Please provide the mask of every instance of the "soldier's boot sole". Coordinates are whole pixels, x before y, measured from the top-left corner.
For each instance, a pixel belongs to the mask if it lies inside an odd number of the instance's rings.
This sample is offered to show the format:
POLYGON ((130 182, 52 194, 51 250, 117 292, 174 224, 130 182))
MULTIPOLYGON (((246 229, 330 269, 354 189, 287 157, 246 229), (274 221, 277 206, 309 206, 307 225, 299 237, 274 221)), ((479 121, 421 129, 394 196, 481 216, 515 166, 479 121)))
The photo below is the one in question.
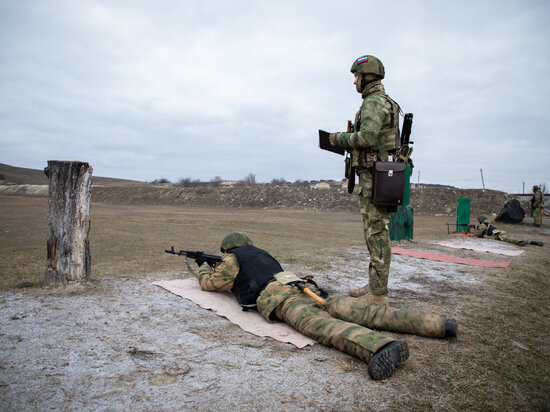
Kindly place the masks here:
POLYGON ((376 353, 368 364, 368 375, 374 380, 383 380, 389 378, 397 365, 408 359, 409 355, 408 343, 401 341, 395 341, 388 344, 376 352, 376 353))
POLYGON ((458 325, 457 321, 453 319, 448 319, 446 320, 445 329, 445 338, 455 338, 457 337, 458 325))

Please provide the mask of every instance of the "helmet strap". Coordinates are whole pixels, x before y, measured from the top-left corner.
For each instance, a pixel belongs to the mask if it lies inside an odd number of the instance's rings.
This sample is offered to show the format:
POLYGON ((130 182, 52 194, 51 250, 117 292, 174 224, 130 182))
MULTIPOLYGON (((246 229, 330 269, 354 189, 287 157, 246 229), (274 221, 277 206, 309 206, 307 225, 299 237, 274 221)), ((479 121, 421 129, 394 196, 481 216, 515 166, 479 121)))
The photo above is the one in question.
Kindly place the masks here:
POLYGON ((362 93, 369 84, 378 80, 381 80, 381 77, 376 75, 370 74, 361 74, 360 78, 357 85, 357 92, 362 93))

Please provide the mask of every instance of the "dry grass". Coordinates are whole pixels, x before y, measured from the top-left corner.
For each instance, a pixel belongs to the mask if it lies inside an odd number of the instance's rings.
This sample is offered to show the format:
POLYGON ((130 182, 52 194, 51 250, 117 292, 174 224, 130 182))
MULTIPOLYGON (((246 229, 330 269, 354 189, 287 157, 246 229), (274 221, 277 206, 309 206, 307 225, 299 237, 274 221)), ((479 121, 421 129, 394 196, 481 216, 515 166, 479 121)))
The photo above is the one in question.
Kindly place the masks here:
MULTIPOLYGON (((460 322, 459 339, 455 342, 444 342, 411 336, 406 338, 415 357, 410 360, 409 373, 400 370, 393 379, 398 379, 402 391, 392 401, 395 410, 549 410, 550 401, 549 306, 549 258, 550 236, 548 229, 540 230, 524 225, 503 228, 508 231, 533 237, 546 243, 544 248, 530 247, 505 270, 486 269, 482 286, 452 290, 452 299, 428 296, 430 306, 437 311, 455 313, 460 322)), ((270 251, 283 262, 300 264, 320 270, 331 267, 331 257, 338 256, 341 250, 363 245, 362 225, 358 213, 291 210, 231 210, 166 206, 115 205, 93 203, 92 208, 91 245, 93 278, 141 276, 153 272, 181 270, 184 261, 162 251, 173 245, 177 248, 198 249, 217 254, 220 239, 229 231, 240 230, 249 233, 257 245, 270 251)), ((47 199, 38 197, 0 196, 0 289, 41 285, 44 277, 47 228, 47 199)), ((450 218, 420 216, 415 219, 415 240, 420 243, 448 237, 444 223, 450 218)), ((395 301, 405 306, 418 307, 417 294, 402 290, 396 292, 395 301)))

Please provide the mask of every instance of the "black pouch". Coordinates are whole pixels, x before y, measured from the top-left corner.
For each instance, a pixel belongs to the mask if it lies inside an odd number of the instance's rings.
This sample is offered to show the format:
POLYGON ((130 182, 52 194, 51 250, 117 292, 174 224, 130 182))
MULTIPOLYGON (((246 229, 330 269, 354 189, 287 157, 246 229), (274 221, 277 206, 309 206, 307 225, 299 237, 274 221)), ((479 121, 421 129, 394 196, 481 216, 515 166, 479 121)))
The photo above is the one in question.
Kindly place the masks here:
POLYGON ((399 162, 379 162, 374 162, 373 171, 373 190, 372 199, 374 204, 384 206, 394 206, 401 205, 403 202, 406 177, 406 164, 399 162))

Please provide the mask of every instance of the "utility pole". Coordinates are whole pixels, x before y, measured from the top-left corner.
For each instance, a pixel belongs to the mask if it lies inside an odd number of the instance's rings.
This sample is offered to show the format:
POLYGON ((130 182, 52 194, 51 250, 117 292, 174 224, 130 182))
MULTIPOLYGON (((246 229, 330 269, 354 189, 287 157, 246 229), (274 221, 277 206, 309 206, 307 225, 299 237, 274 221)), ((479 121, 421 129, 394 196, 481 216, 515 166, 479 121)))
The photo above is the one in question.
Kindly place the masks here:
POLYGON ((482 184, 484 190, 485 188, 483 174, 482 169, 480 169, 482 184))

